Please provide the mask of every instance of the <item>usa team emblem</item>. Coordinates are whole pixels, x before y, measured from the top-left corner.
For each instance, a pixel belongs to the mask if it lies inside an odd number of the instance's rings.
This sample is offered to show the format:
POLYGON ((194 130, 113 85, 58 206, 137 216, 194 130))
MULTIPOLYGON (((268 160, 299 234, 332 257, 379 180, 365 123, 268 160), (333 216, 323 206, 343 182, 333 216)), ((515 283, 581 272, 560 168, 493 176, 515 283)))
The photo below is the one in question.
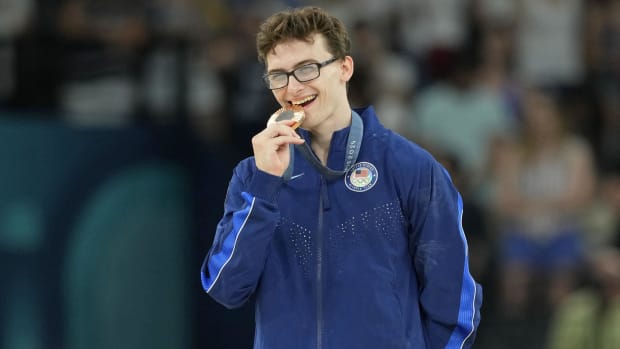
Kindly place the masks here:
POLYGON ((373 164, 366 162, 361 162, 355 164, 346 174, 344 179, 346 187, 349 189, 356 192, 363 192, 368 190, 372 188, 376 183, 378 178, 378 174, 377 170, 373 164))

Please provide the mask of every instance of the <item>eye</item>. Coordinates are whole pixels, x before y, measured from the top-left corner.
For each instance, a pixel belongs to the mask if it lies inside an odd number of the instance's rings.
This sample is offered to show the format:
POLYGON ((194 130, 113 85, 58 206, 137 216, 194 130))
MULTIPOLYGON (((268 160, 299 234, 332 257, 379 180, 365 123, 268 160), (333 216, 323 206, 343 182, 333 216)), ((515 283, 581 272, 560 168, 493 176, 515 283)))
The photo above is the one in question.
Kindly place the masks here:
POLYGON ((273 82, 279 82, 283 81, 286 77, 286 74, 280 73, 273 73, 275 74, 270 74, 268 75, 268 79, 273 82))
POLYGON ((314 74, 316 70, 316 66, 313 64, 309 64, 300 67, 296 69, 296 73, 299 75, 305 76, 314 74))

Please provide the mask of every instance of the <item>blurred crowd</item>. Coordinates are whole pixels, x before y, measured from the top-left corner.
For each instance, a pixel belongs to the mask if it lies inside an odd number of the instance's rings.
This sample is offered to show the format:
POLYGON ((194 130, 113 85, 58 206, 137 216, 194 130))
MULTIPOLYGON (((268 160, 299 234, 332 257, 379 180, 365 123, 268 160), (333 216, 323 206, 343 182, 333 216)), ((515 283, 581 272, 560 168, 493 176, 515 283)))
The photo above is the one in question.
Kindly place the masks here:
POLYGON ((264 68, 256 59, 254 35, 261 20, 273 12, 291 6, 319 5, 343 19, 352 33, 355 74, 348 88, 353 106, 374 105, 384 124, 428 148, 449 170, 465 201, 464 226, 469 239, 472 272, 485 288, 485 301, 478 348, 620 348, 620 0, 342 0, 328 1, 280 0, 0 0, 0 115, 9 111, 12 118, 56 120, 80 127, 105 128, 135 125, 179 128, 201 142, 231 149, 240 156, 249 155, 251 137, 278 106, 260 80, 264 68))

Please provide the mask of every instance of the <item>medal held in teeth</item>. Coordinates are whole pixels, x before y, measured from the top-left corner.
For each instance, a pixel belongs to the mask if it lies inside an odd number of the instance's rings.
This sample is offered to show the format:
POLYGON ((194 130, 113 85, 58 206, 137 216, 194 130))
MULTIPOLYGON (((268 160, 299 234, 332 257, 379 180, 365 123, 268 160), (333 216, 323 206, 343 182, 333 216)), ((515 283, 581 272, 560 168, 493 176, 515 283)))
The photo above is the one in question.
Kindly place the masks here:
POLYGON ((267 127, 273 123, 288 120, 293 120, 296 122, 291 126, 294 130, 301 125, 304 119, 305 115, 304 111, 302 106, 297 105, 292 105, 285 107, 281 108, 272 114, 267 123, 267 127))

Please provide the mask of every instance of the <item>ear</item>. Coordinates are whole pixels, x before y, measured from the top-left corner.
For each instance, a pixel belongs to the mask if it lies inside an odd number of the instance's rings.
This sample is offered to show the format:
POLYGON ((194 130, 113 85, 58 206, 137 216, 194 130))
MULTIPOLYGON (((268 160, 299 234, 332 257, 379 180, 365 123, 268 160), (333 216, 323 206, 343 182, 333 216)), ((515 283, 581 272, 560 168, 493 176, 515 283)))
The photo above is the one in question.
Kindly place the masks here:
POLYGON ((348 82, 351 78, 353 74, 354 70, 354 65, 353 58, 350 56, 346 56, 342 59, 341 66, 341 78, 344 82, 348 82))

